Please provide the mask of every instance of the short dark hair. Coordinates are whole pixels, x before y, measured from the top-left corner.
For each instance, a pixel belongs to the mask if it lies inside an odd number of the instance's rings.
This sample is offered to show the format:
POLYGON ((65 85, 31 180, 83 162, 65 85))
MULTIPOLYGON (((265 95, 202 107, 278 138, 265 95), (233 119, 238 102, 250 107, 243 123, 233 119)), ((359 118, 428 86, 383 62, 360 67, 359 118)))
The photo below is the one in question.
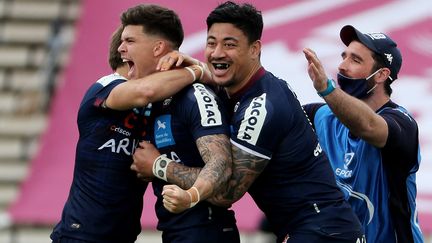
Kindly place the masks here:
POLYGON ((123 29, 124 29, 122 25, 116 29, 116 30, 112 35, 109 50, 109 59, 108 57, 109 64, 113 71, 122 66, 125 65, 121 57, 121 55, 118 51, 118 49, 121 44, 121 37, 123 29))
POLYGON ((261 12, 256 9, 253 5, 246 3, 239 5, 231 1, 228 1, 221 4, 214 9, 208 16, 206 21, 207 25, 207 30, 209 30, 214 23, 228 23, 232 24, 237 28, 241 30, 248 38, 249 44, 261 39, 263 28, 263 20, 261 12))
MULTIPOLYGON (((387 66, 381 55, 377 53, 373 52, 372 53, 372 57, 374 60, 373 73, 381 68, 387 67, 387 66)), ((391 83, 394 82, 389 78, 388 77, 384 84, 385 91, 390 97, 392 93, 391 83)))
POLYGON ((160 36, 164 38, 172 43, 174 49, 178 50, 184 39, 184 34, 182 25, 180 20, 178 16, 174 11, 164 7, 152 4, 141 4, 130 8, 121 14, 121 21, 123 26, 132 25, 139 25, 143 26, 143 32, 152 35, 156 35, 160 36))

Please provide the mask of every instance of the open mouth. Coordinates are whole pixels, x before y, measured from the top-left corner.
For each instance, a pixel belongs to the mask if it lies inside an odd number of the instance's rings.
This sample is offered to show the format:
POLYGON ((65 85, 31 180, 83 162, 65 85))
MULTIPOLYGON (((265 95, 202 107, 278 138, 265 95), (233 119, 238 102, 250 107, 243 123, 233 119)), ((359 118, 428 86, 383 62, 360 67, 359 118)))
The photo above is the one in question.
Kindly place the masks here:
POLYGON ((226 62, 220 63, 222 62, 212 62, 211 64, 213 68, 212 74, 213 72, 214 77, 222 78, 226 76, 229 72, 231 66, 232 65, 226 62))
POLYGON ((134 70, 134 66, 135 66, 134 62, 127 59, 123 59, 123 62, 127 64, 129 69, 128 74, 129 77, 133 77, 131 76, 134 70))
POLYGON ((220 70, 224 70, 229 68, 230 66, 230 64, 224 63, 212 63, 212 64, 214 68, 215 69, 220 70))
POLYGON ((127 59, 123 59, 123 62, 127 64, 129 68, 133 67, 134 65, 135 64, 131 61, 127 59))

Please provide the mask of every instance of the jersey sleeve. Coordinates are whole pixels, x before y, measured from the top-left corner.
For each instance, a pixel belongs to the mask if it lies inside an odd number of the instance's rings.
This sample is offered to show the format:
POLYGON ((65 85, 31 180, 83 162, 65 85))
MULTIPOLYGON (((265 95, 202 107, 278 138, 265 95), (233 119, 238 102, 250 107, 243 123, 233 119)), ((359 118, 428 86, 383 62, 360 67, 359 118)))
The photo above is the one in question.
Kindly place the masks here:
POLYGON ((399 107, 400 108, 388 108, 382 111, 380 114, 385 120, 388 126, 388 136, 386 144, 383 149, 404 158, 414 158, 417 156, 419 140, 418 139, 418 128, 417 124, 413 118, 403 109, 399 107))
POLYGON ((180 110, 178 112, 191 132, 195 140, 202 136, 218 134, 225 134, 229 137, 229 127, 224 106, 210 88, 200 83, 195 83, 187 90, 187 94, 181 97, 182 106, 178 106, 180 110))
POLYGON ((405 111, 399 108, 394 108, 392 109, 387 109, 383 111, 380 115, 386 120, 388 127, 389 133, 387 141, 385 146, 391 148, 397 148, 406 147, 407 143, 412 143, 417 140, 418 129, 415 120, 405 111))
MULTIPOLYGON (((291 117, 287 115, 289 112, 278 110, 282 107, 269 100, 265 92, 264 93, 253 98, 246 102, 241 102, 235 113, 232 124, 232 130, 231 141, 234 145, 247 152, 256 156, 266 159, 270 159, 274 151, 278 146, 281 137, 285 136, 287 127, 290 122, 291 117)), ((289 109, 289 107, 284 108, 289 109)))
POLYGON ((126 79, 125 79, 119 75, 116 74, 112 74, 101 78, 88 89, 82 101, 82 105, 91 102, 93 106, 98 107, 100 107, 106 99, 114 87, 121 83, 126 82, 126 79))

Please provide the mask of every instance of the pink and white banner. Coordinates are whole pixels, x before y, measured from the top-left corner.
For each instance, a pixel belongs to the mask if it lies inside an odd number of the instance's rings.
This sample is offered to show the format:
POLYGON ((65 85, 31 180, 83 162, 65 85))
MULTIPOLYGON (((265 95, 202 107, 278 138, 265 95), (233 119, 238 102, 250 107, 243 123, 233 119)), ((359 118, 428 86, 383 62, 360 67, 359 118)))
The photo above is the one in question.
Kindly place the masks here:
MULTIPOLYGON (((344 47, 339 38, 339 29, 349 23, 364 32, 386 32, 398 43, 403 55, 403 64, 398 79, 394 84, 394 93, 392 99, 404 106, 415 116, 420 128, 422 163, 417 177, 420 224, 423 230, 428 233, 432 233, 432 180, 430 176, 432 171, 432 94, 432 1, 428 0, 401 1, 397 0, 366 1, 362 0, 318 0, 302 1, 288 0, 249 1, 263 12, 264 24, 262 62, 266 69, 289 82, 302 103, 320 101, 313 88, 306 70, 306 63, 302 51, 302 47, 310 47, 315 50, 323 62, 328 73, 334 76, 341 58, 340 54, 344 47)), ((75 146, 78 137, 76 122, 77 110, 81 99, 88 86, 102 76, 111 72, 107 62, 109 39, 111 34, 118 24, 121 12, 134 5, 143 2, 136 0, 82 0, 82 13, 76 31, 76 38, 71 52, 70 61, 63 75, 63 82, 59 85, 52 103, 49 124, 46 131, 40 140, 40 149, 31 164, 30 173, 22 185, 19 197, 10 208, 9 212, 14 223, 41 224, 53 224, 59 220, 62 208, 67 196, 72 178, 74 160, 75 146)), ((178 13, 183 22, 186 38, 180 50, 202 60, 206 36, 206 28, 205 19, 210 11, 222 1, 216 0, 203 1, 199 0, 176 1, 170 0, 155 0, 151 2, 173 8, 178 13)), ((256 230, 262 215, 248 195, 234 205, 240 230, 256 230)), ((143 227, 154 229, 156 220, 153 208, 154 199, 151 189, 145 194, 145 206, 142 219, 143 227)))

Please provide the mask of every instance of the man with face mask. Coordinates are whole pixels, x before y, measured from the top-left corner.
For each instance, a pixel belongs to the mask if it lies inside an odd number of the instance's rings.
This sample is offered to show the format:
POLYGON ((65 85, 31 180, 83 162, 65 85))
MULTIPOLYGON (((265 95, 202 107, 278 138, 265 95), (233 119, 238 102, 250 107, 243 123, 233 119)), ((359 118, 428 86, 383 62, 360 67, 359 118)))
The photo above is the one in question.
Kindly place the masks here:
POLYGON ((325 100, 326 104, 310 104, 303 106, 315 129, 322 147, 329 157, 338 183, 363 225, 368 242, 424 242, 418 223, 416 205, 416 189, 415 174, 419 168, 420 160, 418 127, 416 122, 406 109, 393 102, 390 98, 392 91, 390 84, 396 79, 402 63, 402 57, 396 43, 383 33, 364 34, 348 24, 340 30, 340 38, 347 47, 343 52, 337 78, 340 88, 337 88, 332 80, 328 78, 320 61, 311 49, 305 48, 303 51, 308 62, 308 72, 319 95, 325 100))

